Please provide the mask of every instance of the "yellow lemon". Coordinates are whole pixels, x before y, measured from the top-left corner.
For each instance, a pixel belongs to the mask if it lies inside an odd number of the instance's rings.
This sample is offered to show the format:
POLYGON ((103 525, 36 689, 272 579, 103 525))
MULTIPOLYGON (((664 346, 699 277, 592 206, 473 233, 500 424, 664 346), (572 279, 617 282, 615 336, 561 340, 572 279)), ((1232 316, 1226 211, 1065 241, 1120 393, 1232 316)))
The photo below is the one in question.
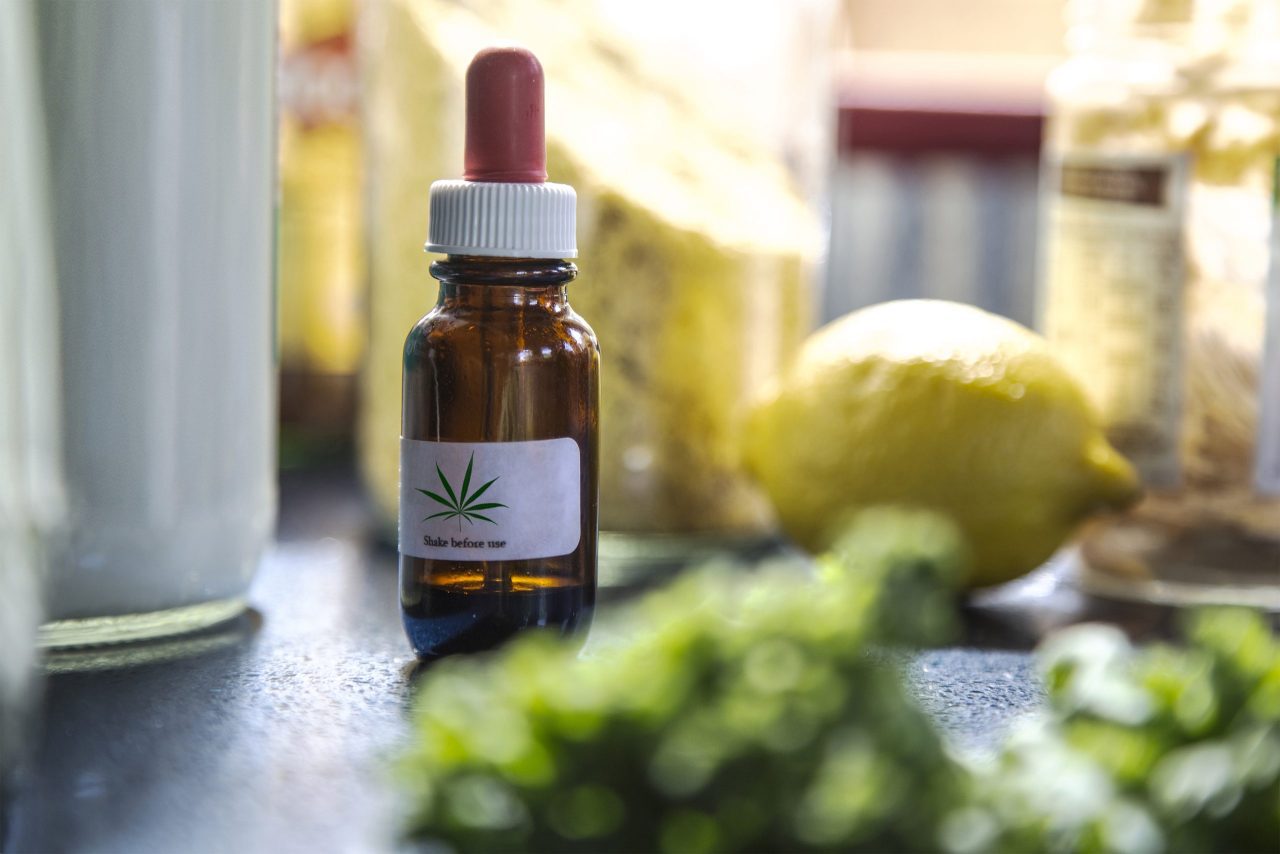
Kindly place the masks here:
POLYGON ((933 300, 908 300, 885 303, 854 312, 824 327, 807 340, 795 364, 753 411, 747 431, 746 462, 770 497, 785 530, 802 546, 815 551, 827 548, 839 532, 840 523, 858 509, 874 505, 899 504, 930 508, 949 515, 967 535, 975 559, 969 584, 979 586, 1007 581, 1043 563, 1086 517, 1098 511, 1127 507, 1139 497, 1139 482, 1133 467, 1105 440, 1096 415, 1078 386, 1049 352, 1044 339, 1016 323, 970 306, 933 300))

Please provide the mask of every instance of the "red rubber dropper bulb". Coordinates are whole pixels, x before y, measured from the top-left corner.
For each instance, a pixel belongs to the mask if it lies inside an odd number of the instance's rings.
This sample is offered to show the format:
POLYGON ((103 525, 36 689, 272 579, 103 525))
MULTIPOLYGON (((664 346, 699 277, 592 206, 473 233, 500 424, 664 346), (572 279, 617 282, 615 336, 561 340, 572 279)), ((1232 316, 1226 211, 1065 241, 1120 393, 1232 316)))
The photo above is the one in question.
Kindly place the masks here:
POLYGON ((544 79, 541 64, 529 50, 515 47, 482 49, 472 60, 466 73, 466 113, 464 177, 468 182, 543 183, 547 180, 544 129, 544 79))

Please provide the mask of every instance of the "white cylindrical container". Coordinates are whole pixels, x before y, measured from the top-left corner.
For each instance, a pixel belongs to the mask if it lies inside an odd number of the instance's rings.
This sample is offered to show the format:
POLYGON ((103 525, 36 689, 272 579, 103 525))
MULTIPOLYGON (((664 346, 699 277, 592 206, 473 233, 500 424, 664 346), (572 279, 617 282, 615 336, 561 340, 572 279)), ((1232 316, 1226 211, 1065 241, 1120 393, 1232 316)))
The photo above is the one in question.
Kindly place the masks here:
POLYGON ((0 803, 5 799, 29 751, 32 713, 37 705, 38 660, 36 638, 42 611, 40 597, 47 547, 62 526, 64 509, 59 451, 57 318, 47 202, 44 139, 39 114, 32 8, 35 0, 11 0, 0 4, 0 117, 0 217, 0 803))
POLYGON ((47 647, 121 641, 200 628, 240 613, 250 581, 272 529, 275 505, 274 456, 273 249, 275 4, 266 0, 50 0, 37 4, 44 112, 49 138, 54 239, 57 255, 63 366, 64 457, 70 512, 69 536, 49 578, 43 642, 47 647))

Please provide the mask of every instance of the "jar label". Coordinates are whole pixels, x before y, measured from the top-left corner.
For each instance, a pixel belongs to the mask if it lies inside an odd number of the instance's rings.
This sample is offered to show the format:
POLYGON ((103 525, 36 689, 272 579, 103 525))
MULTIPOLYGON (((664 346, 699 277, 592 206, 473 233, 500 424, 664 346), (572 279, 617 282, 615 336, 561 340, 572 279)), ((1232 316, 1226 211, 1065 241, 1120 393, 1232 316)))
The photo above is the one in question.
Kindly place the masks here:
POLYGON ((465 443, 424 441, 401 438, 399 548, 401 554, 435 560, 469 561, 524 560, 561 556, 572 552, 580 545, 582 516, 580 448, 572 438, 515 442, 465 443))
POLYGON ((1259 376, 1259 413, 1255 465, 1255 485, 1260 493, 1280 497, 1280 159, 1276 160, 1273 176, 1270 256, 1269 274, 1266 289, 1265 332, 1259 376))
POLYGON ((1189 170, 1187 156, 1072 155, 1046 162, 1045 188, 1048 198, 1041 280, 1046 289, 1043 327, 1059 356, 1080 381, 1100 411, 1112 441, 1134 462, 1150 485, 1172 485, 1179 477, 1179 435, 1181 422, 1184 298, 1184 220, 1189 170))

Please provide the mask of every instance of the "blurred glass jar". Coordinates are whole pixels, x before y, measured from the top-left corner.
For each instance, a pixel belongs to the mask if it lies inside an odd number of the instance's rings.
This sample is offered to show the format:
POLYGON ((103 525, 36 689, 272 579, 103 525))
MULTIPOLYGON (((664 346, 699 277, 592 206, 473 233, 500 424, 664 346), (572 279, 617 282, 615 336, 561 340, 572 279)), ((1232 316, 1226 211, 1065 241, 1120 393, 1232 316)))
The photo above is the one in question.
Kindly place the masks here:
MULTIPOLYGON (((7 119, 0 123, 0 248, 0 814, 12 778, 24 757, 37 672, 36 633, 42 617, 41 586, 49 550, 65 523, 65 498, 61 473, 57 311, 47 191, 46 143, 40 111, 40 96, 34 38, 33 0, 17 0, 0 5, 0 113, 7 119)), ((0 845, 4 838, 4 822, 0 819, 0 845)))
POLYGON ((60 312, 64 467, 70 514, 67 541, 51 563, 41 643, 51 647, 124 641, 191 630, 237 615, 273 526, 275 502, 272 280, 275 6, 260 0, 93 1, 36 3, 44 117, 50 141, 50 193, 60 312))
POLYGON ((1072 46, 1081 50, 1050 79, 1051 114, 1046 149, 1045 247, 1042 255, 1046 333, 1095 398, 1114 443, 1139 466, 1149 495, 1131 514, 1095 523, 1083 537, 1083 583, 1097 593, 1169 601, 1221 601, 1280 606, 1280 482, 1276 470, 1280 433, 1276 412, 1280 366, 1280 311, 1273 224, 1280 76, 1273 3, 1200 4, 1148 2, 1131 6, 1078 4, 1072 46))
POLYGON ((748 540, 771 532, 771 513, 739 463, 740 432, 752 394, 776 375, 809 329, 815 301, 811 286, 822 243, 816 207, 834 142, 827 61, 832 2, 760 2, 746 10, 731 2, 638 4, 585 0, 546 5, 501 0, 458 4, 441 0, 380 0, 367 6, 362 37, 367 72, 372 332, 362 400, 360 447, 364 474, 387 524, 395 519, 400 411, 400 341, 435 299, 421 248, 426 234, 426 192, 432 180, 460 173, 462 73, 473 52, 513 31, 542 58, 547 76, 548 113, 561 118, 547 127, 550 178, 574 185, 578 193, 581 280, 570 288, 571 302, 591 320, 602 344, 601 559, 681 555, 697 545, 748 540))

